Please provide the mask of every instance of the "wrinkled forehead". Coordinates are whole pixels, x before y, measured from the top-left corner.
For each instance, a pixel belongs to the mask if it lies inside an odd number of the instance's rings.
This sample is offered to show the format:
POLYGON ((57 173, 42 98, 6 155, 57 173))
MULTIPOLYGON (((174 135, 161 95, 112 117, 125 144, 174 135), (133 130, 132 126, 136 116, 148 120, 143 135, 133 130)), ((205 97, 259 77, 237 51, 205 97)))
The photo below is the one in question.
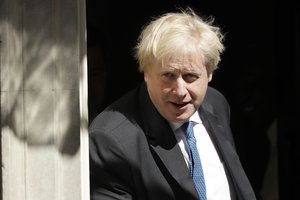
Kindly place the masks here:
POLYGON ((191 48, 184 48, 171 52, 164 57, 161 61, 162 66, 190 67, 196 67, 194 66, 200 67, 204 67, 205 64, 203 55, 199 49, 191 48))

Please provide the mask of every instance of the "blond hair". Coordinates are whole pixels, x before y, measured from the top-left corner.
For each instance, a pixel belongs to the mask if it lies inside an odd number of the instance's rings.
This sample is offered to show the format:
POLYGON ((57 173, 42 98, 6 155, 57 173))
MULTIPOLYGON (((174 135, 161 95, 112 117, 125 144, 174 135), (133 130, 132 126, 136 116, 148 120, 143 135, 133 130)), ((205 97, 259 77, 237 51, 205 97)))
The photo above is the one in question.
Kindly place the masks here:
POLYGON ((204 64, 209 72, 213 72, 217 67, 220 60, 220 54, 224 51, 225 47, 222 43, 224 37, 220 30, 220 28, 212 25, 213 21, 213 17, 206 21, 198 16, 192 9, 189 8, 185 10, 180 10, 180 12, 168 13, 156 18, 144 27, 138 39, 137 45, 135 47, 135 58, 137 59, 139 66, 139 71, 142 72, 151 65, 154 60, 158 60, 162 61, 177 51, 190 51, 191 47, 202 54, 204 60, 204 64))

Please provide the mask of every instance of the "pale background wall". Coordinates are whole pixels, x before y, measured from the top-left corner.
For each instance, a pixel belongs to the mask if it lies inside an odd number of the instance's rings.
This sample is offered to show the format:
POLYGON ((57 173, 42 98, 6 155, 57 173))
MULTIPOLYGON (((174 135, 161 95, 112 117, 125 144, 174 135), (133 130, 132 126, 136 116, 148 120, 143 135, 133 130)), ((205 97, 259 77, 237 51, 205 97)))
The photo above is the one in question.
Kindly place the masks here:
POLYGON ((85 19, 85 2, 81 0, 0 0, 0 41, 1 107, 1 169, 2 199, 7 200, 64 200, 89 199, 88 168, 87 108, 85 19))

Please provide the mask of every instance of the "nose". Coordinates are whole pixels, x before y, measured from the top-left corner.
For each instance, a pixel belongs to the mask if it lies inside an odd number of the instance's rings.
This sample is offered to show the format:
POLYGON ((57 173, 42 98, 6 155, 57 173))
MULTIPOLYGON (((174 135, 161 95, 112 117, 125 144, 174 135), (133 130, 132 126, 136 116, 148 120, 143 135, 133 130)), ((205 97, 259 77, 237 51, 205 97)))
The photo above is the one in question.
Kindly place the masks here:
POLYGON ((181 96, 185 96, 187 92, 186 85, 186 83, 182 77, 179 77, 176 81, 174 85, 173 91, 176 95, 181 96))

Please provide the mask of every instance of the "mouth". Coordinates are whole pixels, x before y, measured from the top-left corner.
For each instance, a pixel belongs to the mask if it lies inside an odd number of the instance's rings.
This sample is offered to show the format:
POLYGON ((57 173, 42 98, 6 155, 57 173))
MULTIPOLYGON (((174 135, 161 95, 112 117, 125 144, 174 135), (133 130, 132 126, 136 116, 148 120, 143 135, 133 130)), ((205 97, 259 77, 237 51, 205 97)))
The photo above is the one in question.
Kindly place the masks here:
POLYGON ((179 109, 181 109, 188 105, 190 102, 177 103, 171 102, 172 105, 179 109))

